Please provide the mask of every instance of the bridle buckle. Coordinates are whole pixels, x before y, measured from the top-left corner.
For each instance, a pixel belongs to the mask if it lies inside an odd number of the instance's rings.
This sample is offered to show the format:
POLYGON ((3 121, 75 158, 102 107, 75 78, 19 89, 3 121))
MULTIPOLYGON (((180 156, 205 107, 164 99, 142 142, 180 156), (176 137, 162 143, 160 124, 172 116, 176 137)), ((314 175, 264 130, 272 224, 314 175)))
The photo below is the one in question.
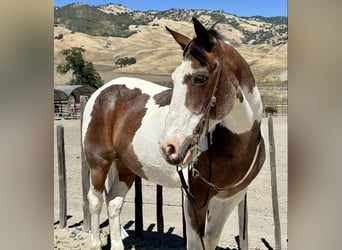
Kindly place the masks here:
POLYGON ((213 107, 216 105, 216 97, 214 96, 213 95, 210 102, 210 106, 213 107))
POLYGON ((192 167, 191 172, 192 170, 192 175, 196 180, 200 175, 200 174, 198 170, 194 167, 192 167))

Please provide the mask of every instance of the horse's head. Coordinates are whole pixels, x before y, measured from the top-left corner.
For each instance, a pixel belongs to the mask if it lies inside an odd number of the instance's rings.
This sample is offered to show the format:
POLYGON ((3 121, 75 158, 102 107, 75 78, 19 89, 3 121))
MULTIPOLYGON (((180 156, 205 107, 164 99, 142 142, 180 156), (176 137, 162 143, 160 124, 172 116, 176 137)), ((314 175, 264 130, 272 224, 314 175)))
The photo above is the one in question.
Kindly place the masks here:
POLYGON ((162 155, 170 164, 179 165, 183 165, 187 163, 192 159, 191 144, 193 143, 194 131, 200 132, 199 135, 201 139, 204 135, 205 128, 203 129, 205 123, 211 128, 227 115, 231 110, 239 90, 238 83, 234 69, 235 65, 229 61, 234 60, 234 58, 228 58, 235 55, 230 46, 220 39, 220 35, 214 30, 207 30, 197 19, 193 18, 194 26, 196 37, 191 39, 166 27, 183 50, 183 58, 182 62, 175 70, 172 75, 173 83, 173 94, 163 133, 159 142, 162 155))

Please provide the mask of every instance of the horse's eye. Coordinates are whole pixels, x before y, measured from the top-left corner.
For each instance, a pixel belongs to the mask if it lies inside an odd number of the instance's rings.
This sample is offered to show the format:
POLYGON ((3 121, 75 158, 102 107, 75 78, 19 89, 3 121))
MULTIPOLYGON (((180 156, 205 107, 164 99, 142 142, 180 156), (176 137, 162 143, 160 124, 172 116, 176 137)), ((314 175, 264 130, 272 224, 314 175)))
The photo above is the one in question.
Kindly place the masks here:
POLYGON ((194 75, 192 79, 193 86, 194 85, 201 86, 206 84, 208 79, 208 76, 206 75, 194 75))

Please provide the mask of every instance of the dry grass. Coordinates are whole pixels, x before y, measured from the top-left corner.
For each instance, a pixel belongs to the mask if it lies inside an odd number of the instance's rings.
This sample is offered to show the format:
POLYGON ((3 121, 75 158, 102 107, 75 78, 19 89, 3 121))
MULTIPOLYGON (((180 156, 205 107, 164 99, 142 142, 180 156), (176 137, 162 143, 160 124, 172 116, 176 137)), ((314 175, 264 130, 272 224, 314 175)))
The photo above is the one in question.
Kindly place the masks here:
MULTIPOLYGON (((152 21, 158 26, 130 26, 130 30, 137 30, 137 33, 128 38, 108 37, 96 37, 77 32, 73 33, 69 30, 61 27, 54 27, 54 37, 63 33, 63 40, 54 40, 54 64, 57 65, 63 62, 63 58, 59 53, 62 49, 67 49, 71 47, 82 47, 86 50, 84 58, 93 62, 103 79, 107 81, 114 78, 118 74, 137 74, 170 75, 171 73, 180 62, 182 57, 182 52, 179 46, 165 29, 165 25, 190 37, 194 36, 192 23, 171 21, 164 19, 152 21), (123 68, 118 68, 114 63, 119 57, 136 57, 137 63, 123 68)), ((276 47, 265 45, 243 45, 236 48, 250 64, 255 77, 258 82, 279 82, 287 79, 287 63, 287 45, 276 47)), ((55 79, 54 84, 58 85, 66 83, 70 79, 71 73, 63 76, 55 72, 55 79)), ((227 32, 226 26, 221 25, 217 27, 225 36, 230 38, 234 37, 236 41, 240 40, 241 34, 234 34, 227 32)), ((157 79, 158 82, 162 81, 157 79)))

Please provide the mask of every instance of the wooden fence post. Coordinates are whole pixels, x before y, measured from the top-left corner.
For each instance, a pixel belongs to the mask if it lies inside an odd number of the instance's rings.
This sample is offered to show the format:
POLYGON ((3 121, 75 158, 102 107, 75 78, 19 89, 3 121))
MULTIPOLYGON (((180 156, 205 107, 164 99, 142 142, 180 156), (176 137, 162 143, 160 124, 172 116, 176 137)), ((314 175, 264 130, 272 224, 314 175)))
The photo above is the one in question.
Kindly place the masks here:
POLYGON ((247 201, 247 193, 246 192, 244 199, 238 204, 238 208, 239 228, 239 245, 241 250, 248 250, 248 220, 247 201))
POLYGON ((156 185, 156 190, 157 188, 156 194, 156 198, 157 202, 156 206, 157 224, 157 229, 159 241, 160 246, 161 245, 163 240, 164 227, 163 212, 163 187, 160 185, 156 185))
POLYGON ((90 226, 90 218, 89 203, 87 197, 90 185, 90 172, 88 164, 85 158, 83 147, 82 136, 82 132, 83 114, 84 110, 87 100, 87 96, 80 96, 80 123, 81 145, 81 150, 82 178, 82 186, 83 208, 83 230, 87 232, 91 229, 90 226))
POLYGON ((280 220, 278 202, 277 184, 276 169, 275 147, 274 138, 273 123, 273 119, 271 115, 268 119, 269 142, 270 159, 271 177, 272 197, 273 213, 275 229, 275 250, 281 250, 281 237, 280 220))
POLYGON ((184 210, 184 196, 183 191, 181 188, 182 208, 182 222, 183 238, 183 246, 187 246, 187 239, 186 228, 186 224, 184 210))
POLYGON ((135 182, 135 237, 138 239, 142 239, 143 237, 143 213, 142 209, 143 209, 142 190, 141 177, 137 176, 136 175, 135 182))
POLYGON ((64 137, 64 129, 63 125, 57 125, 57 142, 58 160, 58 164, 59 186, 59 202, 60 206, 59 221, 60 219, 59 225, 62 229, 66 226, 67 216, 67 206, 66 185, 66 175, 65 158, 64 137))

